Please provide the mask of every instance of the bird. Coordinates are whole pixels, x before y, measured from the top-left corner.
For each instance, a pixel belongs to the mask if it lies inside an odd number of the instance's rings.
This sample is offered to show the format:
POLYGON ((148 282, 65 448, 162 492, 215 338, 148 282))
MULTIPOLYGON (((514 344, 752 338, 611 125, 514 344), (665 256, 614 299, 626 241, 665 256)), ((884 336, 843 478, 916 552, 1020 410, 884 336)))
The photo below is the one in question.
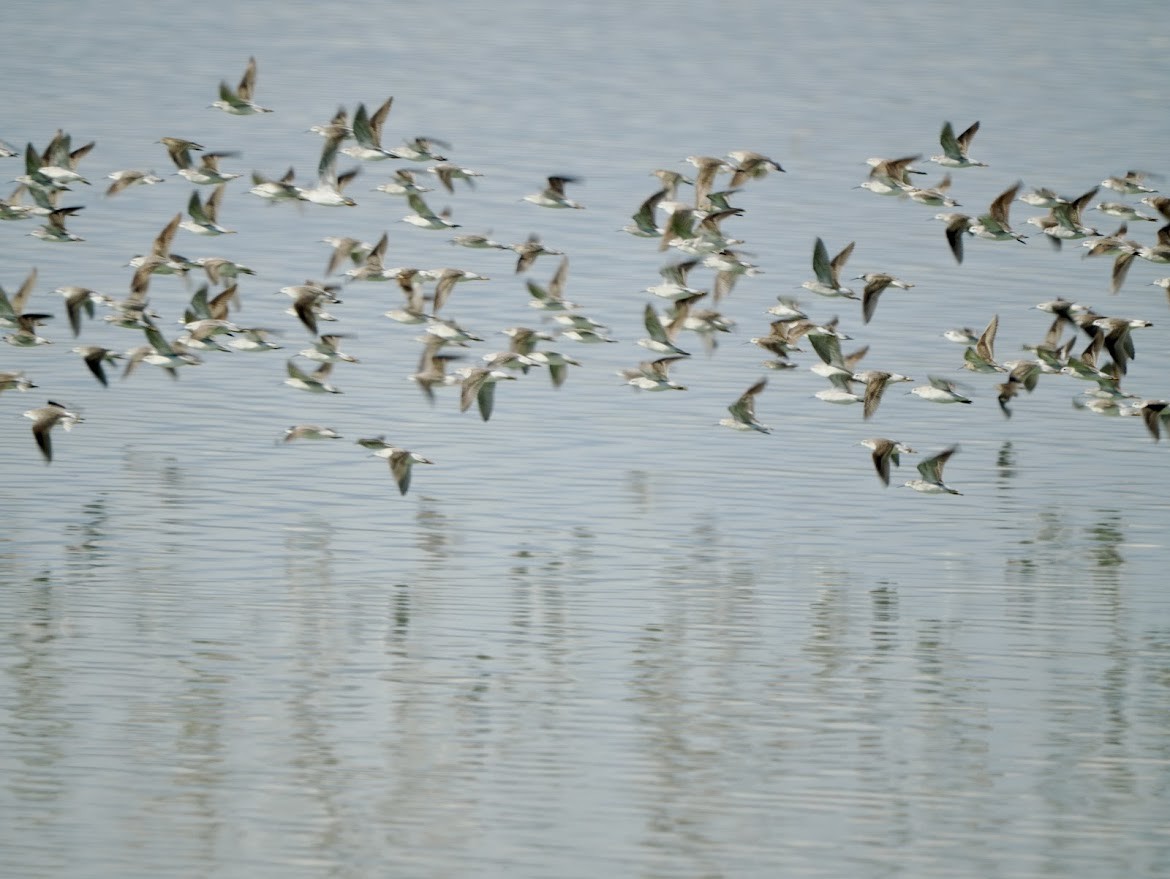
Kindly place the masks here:
POLYGON ((970 371, 986 373, 993 372, 1003 372, 1004 368, 996 361, 994 354, 994 346, 995 338, 998 328, 998 315, 994 315, 973 347, 969 347, 965 350, 963 368, 970 371))
POLYGON ((681 327, 681 321, 677 318, 664 325, 661 319, 651 304, 647 303, 644 309, 644 325, 648 334, 648 338, 638 340, 637 344, 659 354, 674 354, 688 357, 689 353, 678 347, 675 340, 681 327))
POLYGON ((670 367, 673 363, 686 358, 676 355, 643 362, 637 367, 620 371, 619 375, 625 379, 627 384, 639 389, 655 392, 669 390, 686 390, 685 386, 679 385, 671 380, 669 376, 670 367))
POLYGON ((842 286, 839 280, 839 273, 854 250, 855 242, 849 242, 830 262, 824 241, 819 237, 815 240, 812 265, 816 279, 804 282, 801 287, 824 296, 834 297, 857 298, 850 288, 842 286))
POLYGON ((1144 172, 1136 170, 1129 170, 1124 175, 1108 177, 1101 182, 1102 186, 1122 194, 1131 195, 1158 192, 1144 185, 1144 181, 1149 175, 1144 172))
POLYGON ((181 221, 180 227, 199 235, 212 236, 227 234, 234 234, 235 230, 228 229, 218 223, 218 211, 223 198, 226 184, 221 183, 217 185, 215 189, 205 203, 201 200, 198 190, 192 191, 188 204, 188 211, 189 219, 181 221))
POLYGON ((411 482, 412 468, 414 463, 431 464, 435 463, 417 453, 390 445, 388 445, 375 451, 373 456, 382 457, 388 461, 391 473, 402 495, 406 495, 411 482))
POLYGON ((545 288, 530 280, 525 283, 530 295, 529 306, 547 311, 563 311, 578 308, 576 304, 563 299, 563 291, 567 277, 569 260, 566 255, 561 261, 556 271, 545 288))
POLYGON ((516 264, 515 273, 522 273, 530 267, 540 255, 564 255, 562 251, 545 247, 536 233, 531 233, 525 241, 509 246, 509 248, 518 254, 518 259, 516 264))
POLYGON ((547 177, 547 186, 540 192, 524 196, 523 201, 535 204, 542 207, 562 209, 564 208, 583 209, 583 205, 567 197, 564 190, 566 184, 576 183, 580 182, 579 178, 565 175, 555 175, 547 177))
POLYGON ((484 176, 480 172, 447 162, 441 162, 426 168, 427 172, 435 175, 448 193, 454 193, 454 180, 464 180, 470 188, 474 188, 474 178, 484 176))
POLYGON ((935 376, 928 376, 929 384, 913 388, 910 393, 932 402, 943 403, 961 403, 970 404, 972 400, 958 393, 956 384, 944 378, 935 376))
POLYGON ((880 370, 866 370, 852 376, 853 380, 863 382, 865 386, 865 392, 863 396, 863 419, 868 420, 876 411, 880 403, 882 396, 889 384, 914 380, 907 376, 880 370))
POLYGON ((222 110, 232 115, 252 115, 272 112, 272 110, 260 106, 253 102, 252 97, 255 88, 256 70, 256 60, 252 56, 236 89, 232 90, 225 81, 221 81, 219 88, 219 100, 212 103, 211 107, 222 110))
POLYGON ((345 187, 357 174, 357 169, 338 174, 336 168, 336 161, 342 138, 336 135, 326 138, 318 164, 318 177, 317 184, 310 188, 299 189, 301 199, 323 206, 355 206, 356 202, 350 197, 345 195, 343 191, 345 187))
POLYGON ((5 371, 0 373, 0 392, 7 390, 16 390, 20 392, 26 392, 31 389, 37 387, 22 371, 5 371))
POLYGON ((667 194, 668 190, 664 188, 655 192, 642 202, 638 209, 631 217, 631 222, 620 230, 628 233, 637 237, 654 238, 662 238, 664 231, 657 223, 656 210, 667 194))
POLYGON ((150 171, 135 169, 128 169, 111 172, 106 176, 113 181, 107 189, 105 195, 110 198, 132 186, 141 185, 153 185, 164 182, 164 178, 150 171))
POLYGON ((890 466, 891 462, 896 466, 900 466, 900 454, 914 454, 915 450, 900 442, 884 438, 868 438, 859 443, 872 451, 872 460, 876 471, 883 485, 889 486, 890 476, 890 466))
POLYGON ((991 240, 1015 240, 1025 244, 1025 236, 1011 229, 1008 218, 1010 208, 1022 184, 1018 181, 993 200, 986 214, 980 216, 967 230, 973 235, 991 240))
POLYGON ((946 494, 960 495, 960 492, 946 485, 943 481, 942 473, 944 466, 953 454, 960 448, 956 445, 952 445, 935 455, 920 462, 917 467, 921 478, 905 482, 904 486, 925 494, 946 494))
POLYGON ((432 161, 437 162, 445 162, 447 158, 436 153, 433 148, 437 146, 444 149, 448 149, 450 145, 437 139, 424 137, 417 137, 412 140, 406 141, 402 146, 390 149, 390 153, 393 157, 416 163, 432 161))
POLYGON ((32 431, 38 446, 47 464, 52 461, 52 446, 50 433, 53 427, 59 424, 67 431, 71 430, 74 425, 83 421, 81 415, 68 409, 63 405, 50 400, 45 406, 23 412, 25 417, 33 421, 32 431))
POLYGON ((73 352, 81 355, 87 367, 101 385, 108 387, 108 379, 104 371, 104 364, 108 363, 112 364, 122 358, 121 354, 110 349, 96 345, 74 347, 73 352))
POLYGON ((301 439, 317 440, 322 439, 338 439, 342 438, 340 434, 332 428, 324 427, 314 424, 300 424, 291 426, 283 434, 282 442, 286 443, 301 439))
POLYGON ((32 231, 29 235, 46 241, 62 243, 73 243, 86 240, 66 229, 66 218, 83 209, 83 206, 72 206, 53 210, 47 215, 45 224, 32 231))
POLYGON ((322 363, 329 363, 341 361, 355 363, 360 362, 357 358, 341 351, 338 346, 343 336, 335 334, 324 334, 319 336, 316 342, 309 348, 304 349, 299 352, 300 356, 322 363))
POLYGON ((971 217, 960 212, 947 212, 936 214, 934 218, 946 224, 945 234, 948 245, 957 263, 962 264, 964 253, 964 235, 971 234, 971 229, 976 221, 971 217))
POLYGON ((381 145, 382 127, 390 111, 394 99, 392 95, 370 116, 362 103, 355 110, 351 132, 356 144, 342 148, 341 153, 363 161, 380 161, 395 157, 381 145))
POLYGON ((295 169, 290 166, 283 176, 276 179, 270 179, 256 171, 252 172, 252 186, 249 193, 273 202, 278 201, 306 201, 300 187, 295 184, 295 169))
POLYGON ((418 193, 412 193, 407 196, 408 204, 415 213, 402 218, 402 221, 421 228, 436 230, 458 228, 460 224, 453 222, 450 218, 450 212, 448 208, 438 215, 428 206, 423 198, 418 193))
POLYGON ((746 150, 728 152, 728 156, 734 163, 731 180, 729 185, 734 188, 739 186, 749 179, 757 179, 766 176, 769 171, 785 172, 779 163, 768 157, 757 152, 746 150))
POLYGON ((969 159, 968 150, 972 140, 979 129, 980 124, 977 120, 959 135, 955 135, 951 124, 948 120, 943 126, 940 133, 940 144, 943 150, 942 154, 930 157, 930 161, 934 162, 948 168, 986 167, 985 163, 969 159))
POLYGON ((328 382, 333 365, 331 361, 322 362, 318 368, 311 373, 307 373, 300 369, 291 357, 287 362, 286 369, 288 376, 284 381, 285 384, 296 389, 314 393, 323 393, 338 394, 342 393, 339 389, 328 382))
POLYGON ((766 388, 767 378, 761 378, 740 395, 735 402, 728 406, 730 417, 722 419, 718 424, 739 431, 755 431, 767 434, 771 432, 771 428, 760 423, 755 416, 755 398, 766 388))
POLYGON ((862 305, 863 323, 869 323, 876 308, 878 298, 883 291, 891 286, 906 290, 911 289, 914 285, 903 281, 891 275, 884 273, 867 273, 854 280, 864 280, 866 283, 862 293, 862 305))
POLYGON ((475 402, 482 418, 486 423, 490 418, 494 407, 495 385, 502 380, 516 380, 516 377, 502 370, 485 367, 464 367, 455 371, 462 379, 460 411, 464 412, 475 402))

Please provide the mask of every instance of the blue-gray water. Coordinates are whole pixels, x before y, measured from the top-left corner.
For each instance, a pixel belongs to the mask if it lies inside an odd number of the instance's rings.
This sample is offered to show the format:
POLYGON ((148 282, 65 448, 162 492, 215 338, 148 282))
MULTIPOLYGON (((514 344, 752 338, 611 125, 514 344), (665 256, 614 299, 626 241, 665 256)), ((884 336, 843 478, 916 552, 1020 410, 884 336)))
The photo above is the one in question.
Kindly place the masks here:
MULTIPOLYGON (((40 276, 29 307, 56 312, 39 349, 0 348, 0 371, 24 368, 39 388, 0 395, 4 530, 0 537, 0 874, 15 877, 719 876, 1154 877, 1170 873, 1170 599, 1166 590, 1165 443, 1154 444, 1139 418, 1104 418, 1072 407, 1081 382, 1049 375, 1004 418, 994 400, 997 377, 956 372, 963 351, 940 332, 999 316, 1001 360, 1041 340, 1050 318, 1030 306, 1059 295, 1116 316, 1147 318, 1124 389, 1153 399, 1169 396, 1166 297, 1149 283, 1170 270, 1138 260, 1118 297, 1108 295, 1110 258, 1082 261, 1077 241, 1053 252, 1016 203, 1011 216, 1029 243, 971 241, 957 266, 931 209, 859 191, 867 157, 937 152, 940 123, 983 123, 970 152, 991 167, 957 172, 952 194, 974 215, 1015 180, 1074 196, 1131 167, 1167 174, 1167 30, 1158 4, 984 5, 823 3, 814 11, 768 3, 338 3, 158 3, 132 14, 118 5, 16 3, 0 9, 0 139, 43 147, 58 127, 98 146, 80 164, 94 186, 76 186, 75 246, 28 238, 32 223, 0 223, 0 284, 11 293, 35 265, 40 276), (351 187, 357 208, 268 206, 245 192, 250 170, 312 178, 322 141, 304 130, 361 101, 371 108, 394 95, 385 143, 423 134, 451 142, 450 158, 484 173, 477 188, 427 194, 468 230, 513 243, 535 231, 572 260, 566 295, 610 328, 619 345, 556 345, 582 361, 559 391, 535 373, 500 386, 491 422, 458 412, 456 389, 441 389, 432 408, 413 385, 418 332, 381 317, 400 297, 394 284, 348 285, 334 325, 361 363, 334 369, 341 396, 310 396, 283 386, 284 361, 308 340, 277 289, 323 274, 327 235, 389 236, 388 265, 462 266, 492 279, 458 287, 445 311, 486 338, 469 357, 504 347, 503 327, 540 324, 523 284, 552 276, 554 257, 515 277, 512 254, 464 250, 402 222, 404 202, 374 190, 397 166, 368 163, 351 187), (232 257, 253 267, 236 320, 279 330, 282 352, 213 355, 175 381, 149 365, 103 390, 77 358, 55 287, 82 284, 122 298, 138 255, 190 196, 156 140, 185 136, 212 150, 239 150, 220 219, 239 234, 206 239, 179 231, 178 253, 232 257), (734 200, 746 213, 725 225, 761 269, 721 304, 737 331, 674 370, 686 393, 638 394, 614 373, 643 359, 641 313, 666 254, 618 230, 655 186, 650 170, 738 148, 771 154, 788 172, 749 182, 734 200), (870 325, 851 301, 799 297, 817 321, 837 315, 872 368, 965 376, 974 404, 939 407, 891 388, 874 418, 819 402, 811 350, 791 372, 767 372, 749 338, 766 333, 769 305, 799 291, 818 234, 833 252, 857 240, 846 274, 889 270, 917 287, 886 292, 870 325), (959 443, 945 475, 963 496, 930 497, 878 483, 860 439, 890 435, 927 454, 959 443), (54 436, 55 461, 44 467, 22 413, 50 398, 80 407, 86 421, 54 436), (402 498, 383 463, 351 440, 380 433, 431 458, 402 498), (259 60, 256 100, 275 113, 236 119, 207 108, 220 80, 237 81, 250 54, 259 60), (757 413, 772 435, 732 433, 716 425, 736 395, 767 373, 757 413), (584 211, 548 211, 519 201, 552 173, 574 174, 584 211), (102 199, 107 171, 152 166, 167 182, 102 199), (343 441, 278 445, 284 429, 302 421, 334 426, 343 441)), ((155 277, 150 300, 172 336, 190 291, 177 278, 155 277)), ((80 341, 130 349, 142 337, 92 321, 80 341)), ((1131 235, 1152 242, 1154 223, 1130 223, 1131 235)), ((4 178, 22 173, 21 159, 3 159, 4 178)), ((892 486, 917 474, 909 454, 892 486)))

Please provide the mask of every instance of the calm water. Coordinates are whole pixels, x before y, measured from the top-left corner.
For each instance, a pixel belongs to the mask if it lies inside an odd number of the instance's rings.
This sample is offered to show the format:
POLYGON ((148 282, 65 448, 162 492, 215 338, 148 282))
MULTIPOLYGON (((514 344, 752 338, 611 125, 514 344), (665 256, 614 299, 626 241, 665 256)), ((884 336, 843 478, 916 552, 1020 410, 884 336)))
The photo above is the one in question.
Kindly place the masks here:
MULTIPOLYGON (((867 157, 936 152, 940 122, 983 123, 970 152, 991 167, 957 173, 952 194, 974 215, 1016 179, 1073 196, 1130 167, 1165 173, 1168 30, 1153 2, 1110 11, 1078 1, 1050 10, 994 1, 975 11, 904 2, 893 12, 854 2, 784 12, 769 4, 436 4, 157 4, 132 16, 104 3, 47 9, 19 0, 0 9, 0 139, 42 147, 59 127, 97 146, 80 167, 95 183, 75 190, 81 244, 58 247, 27 236, 30 223, 0 223, 0 283, 11 293, 35 265, 40 277, 29 307, 58 313, 40 349, 0 348, 0 370, 25 369, 40 388, 0 395, 4 528, 0 538, 0 875, 16 877, 718 876, 1153 877, 1170 873, 1170 615, 1164 449, 1135 418, 1104 418, 1073 409, 1074 381, 1048 376, 1004 418, 995 402, 996 376, 966 375, 974 405, 937 407, 892 388, 874 419, 817 401, 811 351, 789 372, 772 372, 756 407, 770 437, 718 429, 725 407, 760 376, 767 307, 808 278, 812 240, 858 245, 845 274, 887 270, 918 285, 885 293, 872 324, 862 325, 855 302, 800 297, 817 321, 837 315, 872 368, 954 375, 963 351, 938 334, 1000 316, 1000 359, 1042 339, 1049 317, 1030 306, 1061 294, 1110 315, 1149 318, 1124 387, 1140 396, 1167 397, 1167 300, 1150 282, 1170 269, 1138 261, 1119 296, 1108 295, 1110 259, 1081 261, 1079 247, 973 241, 957 267, 930 209, 857 191, 867 157), (248 263, 240 322, 277 329, 284 351, 214 356, 176 381, 148 366, 102 390, 77 359, 54 287, 74 283, 125 296, 132 258, 187 201, 191 187, 179 178, 103 200, 103 174, 126 166, 172 171, 158 137, 181 136, 242 155, 222 161, 229 170, 311 178, 321 142, 304 130, 346 107, 392 96, 385 143, 424 133, 451 142, 450 158, 485 174, 476 189, 427 196, 464 227, 512 243, 535 231, 572 258, 566 295, 608 326, 620 345, 557 345, 583 362, 557 392, 536 373, 500 386, 491 422, 460 412, 451 388, 430 408, 412 383, 418 332, 381 317, 399 298, 394 285, 352 284, 333 313, 360 365, 340 364, 332 377, 345 394, 315 397, 283 387, 284 362, 307 338, 276 290, 323 273, 326 235, 390 236, 387 265, 468 267, 493 280, 459 287, 445 310, 486 339, 468 357, 504 347, 503 327, 539 324, 522 282, 549 280, 553 257, 517 278, 510 255, 451 248, 446 234, 407 227, 403 201, 373 190, 395 166, 369 163, 351 187, 357 208, 268 206, 230 183, 220 220, 239 234, 207 240, 180 231, 175 250, 248 263), (732 226, 764 274, 742 280, 722 307, 738 330, 675 370, 687 393, 637 394, 614 375, 643 359, 641 313, 665 255, 618 230, 653 188, 652 169, 740 148, 767 152, 788 170, 746 185, 732 226), (929 453, 960 443, 945 475, 964 495, 936 498, 878 484, 860 439, 884 434, 929 453), (85 423, 54 435, 55 461, 45 468, 20 413, 51 398, 82 408, 85 423), (351 441, 380 432, 432 459, 400 498, 384 464, 351 441), (221 77, 236 82, 250 54, 259 60, 256 100, 276 113, 239 119, 207 109, 221 77), (576 174, 585 211, 547 211, 519 202, 551 173, 576 174), (343 441, 278 445, 283 429, 305 421, 336 427, 343 441)), ((171 329, 192 291, 160 276, 150 298, 171 329)), ((128 349, 138 334, 91 322, 81 341, 128 349)), ((915 476, 912 454, 892 483, 915 476)))

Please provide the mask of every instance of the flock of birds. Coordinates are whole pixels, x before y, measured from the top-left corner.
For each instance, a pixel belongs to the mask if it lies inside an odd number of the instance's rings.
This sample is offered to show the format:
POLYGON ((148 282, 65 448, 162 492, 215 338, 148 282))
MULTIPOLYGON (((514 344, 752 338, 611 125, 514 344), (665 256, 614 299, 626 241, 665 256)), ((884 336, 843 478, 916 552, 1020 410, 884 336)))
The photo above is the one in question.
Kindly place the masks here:
MULTIPOLYGON (((286 386, 311 394, 341 393, 331 381, 335 363, 357 361, 343 350, 345 334, 323 331, 342 284, 394 282, 404 300, 385 317, 421 329, 418 369, 410 378, 433 404, 438 388, 458 385, 461 411, 476 407, 483 421, 492 417, 497 384, 546 368, 555 388, 582 362, 553 344, 612 344, 606 328, 565 297, 570 259, 533 236, 511 245, 477 234, 458 234, 450 241, 466 249, 514 251, 517 276, 557 260, 549 281, 526 280, 529 304, 544 316, 542 327, 508 327, 508 349, 485 354, 475 365, 455 366, 472 343, 485 341, 446 315, 456 286, 487 278, 462 268, 387 267, 387 234, 372 242, 346 237, 325 239, 332 249, 323 279, 283 287, 293 315, 311 337, 311 344, 285 362, 286 386)), ((231 318, 240 301, 240 278, 255 273, 243 264, 219 256, 189 260, 171 249, 179 229, 209 238, 233 232, 219 219, 227 188, 240 176, 219 166, 236 154, 210 151, 186 138, 159 138, 178 174, 194 185, 185 208, 163 225, 148 254, 134 257, 128 295, 120 300, 79 285, 57 288, 75 338, 102 307, 105 321, 142 336, 124 351, 89 343, 74 348, 99 384, 109 385, 107 369, 124 360, 123 379, 144 363, 172 374, 226 351, 265 352, 281 348, 268 328, 245 326, 231 318), (158 275, 205 276, 182 316, 183 334, 168 339, 149 301, 150 286, 158 275)), ((731 204, 740 188, 785 169, 767 155, 744 150, 723 157, 690 156, 691 176, 663 168, 653 172, 660 183, 621 229, 670 255, 642 313, 647 336, 637 342, 654 356, 620 373, 627 385, 649 392, 687 389, 671 378, 671 367, 687 358, 685 331, 711 352, 735 323, 717 309, 741 278, 759 273, 724 227, 745 212, 731 204), (691 272, 701 266, 714 274, 710 287, 691 286, 691 272)), ((1118 292, 1135 260, 1170 264, 1170 200, 1147 185, 1150 175, 1135 171, 1106 179, 1076 198, 1013 183, 979 215, 960 213, 950 193, 953 173, 987 166, 969 155, 979 122, 956 135, 949 121, 941 127, 941 153, 929 159, 944 175, 933 187, 919 186, 921 155, 868 159, 869 176, 857 186, 877 195, 938 207, 946 244, 958 263, 970 238, 1024 243, 1027 236, 1011 226, 1010 211, 1017 201, 1048 212, 1027 220, 1054 248, 1079 239, 1092 257, 1113 257, 1112 290, 1118 292), (1129 223, 1161 223, 1152 245, 1129 237, 1129 223), (1118 220, 1120 228, 1105 234, 1085 223, 1089 209, 1118 220), (1104 187, 1112 199, 1092 203, 1104 187)), ((997 376, 997 403, 1008 418, 1015 396, 1032 391, 1042 375, 1064 375, 1086 383, 1075 404, 1101 414, 1139 415, 1157 441, 1170 403, 1121 391, 1121 383, 1135 354, 1132 330, 1151 325, 1145 320, 1105 316, 1084 305, 1059 298, 1035 306, 1053 315, 1052 326, 1028 359, 1001 361, 995 356, 996 315, 981 332, 955 327, 943 335, 964 346, 963 369, 997 376)), ((311 129, 324 140, 314 181, 298 182, 292 169, 278 178, 253 172, 249 194, 268 201, 339 207, 355 205, 345 189, 358 171, 337 172, 341 155, 368 166, 390 159, 405 163, 378 190, 404 199, 412 212, 402 220, 421 229, 447 231, 458 227, 448 210, 435 213, 423 198, 432 179, 448 193, 473 184, 480 173, 447 160, 443 141, 418 136, 392 148, 383 145, 383 128, 393 105, 391 97, 372 112, 362 103, 311 129)), ((867 347, 845 354, 839 321, 813 321, 797 301, 782 295, 771 309, 768 331, 750 340, 770 356, 763 364, 772 371, 794 368, 804 339, 818 358, 810 368, 830 384, 815 395, 829 404, 861 404, 863 421, 874 415, 888 386, 913 379, 894 371, 859 368, 867 347)), ((74 147, 71 136, 59 129, 42 151, 28 143, 14 193, 0 201, 0 220, 39 222, 30 235, 54 244, 84 241, 68 227, 82 208, 60 204, 64 193, 87 181, 79 168, 96 144, 74 147)), ((819 297, 859 301, 861 323, 870 323, 884 291, 915 286, 885 272, 866 272, 856 293, 845 272, 853 241, 833 255, 819 237, 812 252, 813 277, 801 286, 819 297)), ((14 294, 0 288, 0 326, 10 329, 2 341, 19 349, 48 344, 40 329, 54 316, 31 302, 38 281, 35 267, 14 294)), ((68 431, 83 420, 78 410, 51 400, 24 413, 45 462, 52 461, 54 427, 68 431)), ((252 58, 236 88, 223 81, 212 107, 238 117, 273 112, 255 102, 256 64, 252 58)), ((356 442, 385 460, 401 493, 407 493, 414 464, 431 464, 429 459, 376 435, 356 442)), ((771 432, 756 416, 755 402, 767 386, 767 378, 754 381, 730 406, 720 425, 739 431, 771 432)), ((918 476, 904 485, 924 494, 960 494, 943 480, 943 467, 959 447, 954 444, 918 462, 918 476)), ((554 175, 523 201, 548 209, 584 210, 573 197, 574 177, 554 175)), ((899 440, 876 436, 863 441, 881 483, 889 485, 892 466, 914 450, 899 440)), ((928 402, 971 404, 961 384, 936 375, 910 392, 928 402)), ((112 171, 106 197, 164 181, 151 171, 112 171)), ((331 427, 298 423, 286 429, 283 442, 341 438, 331 427)), ((24 370, 0 371, 0 391, 36 388, 24 370)), ((19 160, 21 152, 0 140, 0 155, 19 160)), ((1170 276, 1152 282, 1170 292, 1170 276)))

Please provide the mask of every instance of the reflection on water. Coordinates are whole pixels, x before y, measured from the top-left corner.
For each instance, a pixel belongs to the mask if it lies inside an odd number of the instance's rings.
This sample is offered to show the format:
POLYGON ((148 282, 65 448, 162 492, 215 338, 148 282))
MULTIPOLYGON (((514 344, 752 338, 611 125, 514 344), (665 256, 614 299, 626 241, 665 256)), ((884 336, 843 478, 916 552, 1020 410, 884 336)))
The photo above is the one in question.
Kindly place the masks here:
POLYGON ((185 875, 260 858, 287 875, 364 875, 387 855, 427 871, 586 875, 642 864, 651 875, 757 875, 761 863, 799 875, 831 875, 841 824, 856 828, 849 859, 864 872, 969 876, 1017 873, 1044 851, 1044 872, 1140 875, 1170 850, 1156 802, 1170 754, 1165 738, 1170 636, 1157 619, 1136 614, 1123 577, 1124 510, 1041 510, 990 565, 924 584, 909 573, 876 579, 858 555, 783 564, 745 548, 713 510, 684 523, 659 519, 671 478, 634 470, 619 518, 518 535, 507 547, 469 557, 449 538, 458 514, 424 497, 391 541, 354 542, 335 520, 310 510, 252 530, 247 552, 265 552, 263 566, 238 555, 255 577, 188 577, 183 561, 207 550, 200 540, 178 540, 205 511, 191 474, 177 460, 129 457, 125 465, 151 484, 168 517, 134 557, 115 551, 142 505, 129 494, 83 500, 65 520, 62 562, 38 572, 11 542, 3 563, 3 794, 16 818, 0 830, 0 843, 22 877, 75 871, 83 856, 64 842, 67 827, 85 823, 85 861, 95 873, 185 875), (641 547, 624 577, 609 560, 633 531, 641 547), (1147 840, 1133 847, 1098 844, 1121 834, 1147 840), (409 553, 370 560, 391 545, 409 553))

